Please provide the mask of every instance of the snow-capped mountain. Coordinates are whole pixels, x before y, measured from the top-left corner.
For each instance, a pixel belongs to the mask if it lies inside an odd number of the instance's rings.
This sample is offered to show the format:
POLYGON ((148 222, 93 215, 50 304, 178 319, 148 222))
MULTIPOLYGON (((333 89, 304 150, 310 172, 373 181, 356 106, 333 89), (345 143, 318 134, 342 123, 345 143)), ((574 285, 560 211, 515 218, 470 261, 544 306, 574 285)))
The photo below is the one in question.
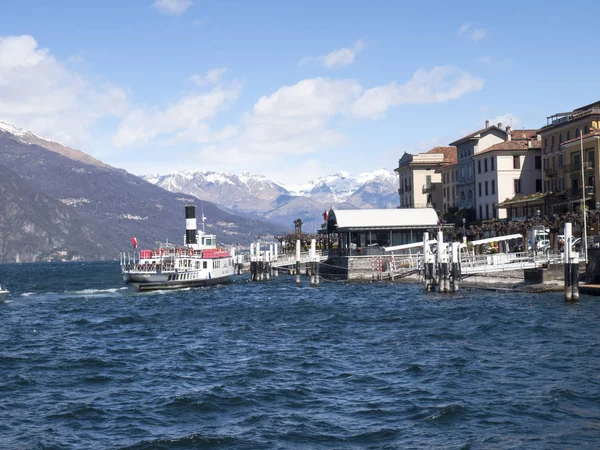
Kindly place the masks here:
POLYGON ((178 171, 165 175, 150 175, 143 177, 148 181, 170 191, 193 195, 198 198, 212 202, 233 212, 259 218, 265 218, 288 226, 295 218, 302 218, 304 222, 312 223, 320 220, 320 214, 332 205, 338 209, 361 208, 388 208, 397 206, 397 174, 384 168, 375 171, 353 176, 343 171, 313 180, 302 185, 289 185, 271 180, 263 176, 245 173, 240 176, 226 173, 207 172, 178 171))
POLYGON ((0 121, 0 133, 8 133, 12 137, 25 144, 30 144, 37 145, 46 149, 62 155, 74 160, 100 167, 110 167, 110 166, 81 151, 73 149, 59 142, 45 138, 27 130, 22 129, 2 121, 0 121))

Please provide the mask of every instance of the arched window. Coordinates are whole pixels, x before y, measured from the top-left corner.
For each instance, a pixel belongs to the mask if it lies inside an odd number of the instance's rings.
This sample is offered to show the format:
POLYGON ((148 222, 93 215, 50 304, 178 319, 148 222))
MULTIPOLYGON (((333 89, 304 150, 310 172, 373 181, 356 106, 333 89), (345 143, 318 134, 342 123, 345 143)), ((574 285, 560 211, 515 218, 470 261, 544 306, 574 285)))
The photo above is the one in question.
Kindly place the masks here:
POLYGON ((568 141, 571 139, 570 135, 570 131, 571 130, 567 131, 566 138, 567 142, 568 141))
POLYGON ((584 135, 587 135, 589 132, 589 126, 586 125, 584 129, 584 135))
POLYGON ((554 153, 555 149, 555 138, 556 137, 552 136, 551 141, 551 152, 554 153))
POLYGON ((578 127, 576 130, 576 137, 575 135, 576 139, 578 137, 580 137, 580 130, 578 127))
POLYGON ((559 146, 563 141, 562 132, 561 134, 560 132, 559 137, 559 146))

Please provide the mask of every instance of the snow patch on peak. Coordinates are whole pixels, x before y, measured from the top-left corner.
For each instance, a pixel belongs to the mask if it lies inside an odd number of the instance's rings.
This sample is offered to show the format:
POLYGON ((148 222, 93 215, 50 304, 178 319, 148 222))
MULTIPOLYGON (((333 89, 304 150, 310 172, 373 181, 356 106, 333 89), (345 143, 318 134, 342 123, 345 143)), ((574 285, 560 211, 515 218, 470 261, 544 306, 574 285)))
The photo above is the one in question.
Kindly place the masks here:
POLYGON ((65 145, 57 141, 43 137, 32 132, 21 128, 16 127, 3 121, 0 121, 0 129, 20 138, 24 138, 31 137, 45 141, 53 143, 66 147, 65 145))
POLYGON ((27 132, 27 131, 2 121, 0 121, 0 130, 2 130, 9 133, 14 135, 15 136, 20 137, 24 136, 27 132))

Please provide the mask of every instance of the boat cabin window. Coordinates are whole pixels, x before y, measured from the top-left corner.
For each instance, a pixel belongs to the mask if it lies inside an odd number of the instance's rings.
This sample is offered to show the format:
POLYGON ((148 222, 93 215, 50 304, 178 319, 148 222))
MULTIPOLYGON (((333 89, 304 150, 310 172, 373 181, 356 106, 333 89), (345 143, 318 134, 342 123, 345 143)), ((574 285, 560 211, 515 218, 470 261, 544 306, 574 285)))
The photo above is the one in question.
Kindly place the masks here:
POLYGON ((203 269, 207 269, 207 261, 203 261, 203 269))

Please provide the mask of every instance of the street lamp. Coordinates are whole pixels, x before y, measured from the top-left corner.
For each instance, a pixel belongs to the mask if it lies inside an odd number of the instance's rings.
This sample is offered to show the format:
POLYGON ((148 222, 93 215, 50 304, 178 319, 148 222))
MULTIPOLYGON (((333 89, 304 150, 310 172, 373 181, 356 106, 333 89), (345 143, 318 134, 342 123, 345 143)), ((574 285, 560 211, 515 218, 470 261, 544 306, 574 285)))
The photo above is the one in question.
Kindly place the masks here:
POLYGON ((587 265, 587 228, 585 200, 585 184, 584 163, 583 140, 583 129, 580 132, 580 152, 581 166, 582 188, 582 204, 583 226, 582 240, 581 247, 584 253, 584 258, 587 265))
POLYGON ((466 243, 466 232, 465 230, 466 218, 463 217, 462 219, 463 229, 463 243, 466 243))

